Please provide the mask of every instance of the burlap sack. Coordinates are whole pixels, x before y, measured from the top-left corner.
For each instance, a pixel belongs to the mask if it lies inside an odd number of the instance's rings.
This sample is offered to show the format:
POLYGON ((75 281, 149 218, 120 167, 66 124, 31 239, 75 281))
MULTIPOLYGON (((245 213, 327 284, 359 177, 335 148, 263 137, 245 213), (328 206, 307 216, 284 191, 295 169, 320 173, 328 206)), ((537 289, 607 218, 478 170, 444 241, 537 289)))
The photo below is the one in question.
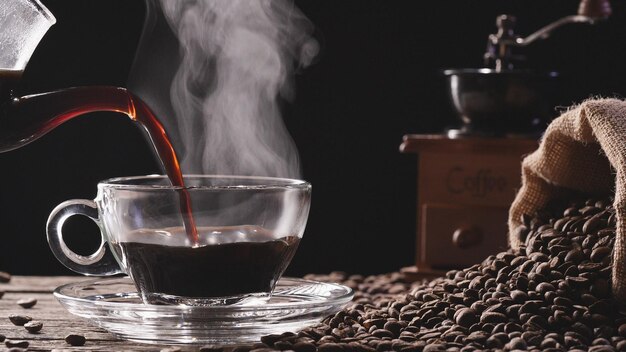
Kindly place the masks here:
POLYGON ((517 249, 522 243, 514 231, 521 223, 521 214, 530 214, 546 205, 550 199, 567 197, 567 193, 575 191, 590 194, 603 194, 614 193, 617 224, 615 244, 613 251, 613 267, 612 286, 614 297, 626 300, 626 102, 615 99, 600 99, 587 101, 563 114, 549 125, 537 150, 525 158, 522 163, 522 186, 510 208, 508 225, 510 245, 517 249))

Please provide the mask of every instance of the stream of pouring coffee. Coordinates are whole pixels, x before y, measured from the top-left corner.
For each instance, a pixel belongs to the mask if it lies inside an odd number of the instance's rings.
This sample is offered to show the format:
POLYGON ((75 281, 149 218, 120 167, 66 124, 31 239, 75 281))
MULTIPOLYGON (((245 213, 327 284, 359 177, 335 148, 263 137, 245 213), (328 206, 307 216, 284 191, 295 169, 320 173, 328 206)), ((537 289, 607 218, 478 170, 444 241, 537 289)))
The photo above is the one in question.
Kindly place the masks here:
POLYGON ((129 117, 138 122, 144 127, 149 135, 171 183, 175 186, 181 187, 180 192, 180 203, 182 211, 182 215, 185 229, 191 243, 195 245, 199 244, 199 237, 197 227, 194 220, 191 197, 185 186, 183 175, 178 158, 165 129, 159 120, 153 113, 147 105, 137 97, 130 94, 131 102, 130 106, 133 110, 129 111, 129 117))

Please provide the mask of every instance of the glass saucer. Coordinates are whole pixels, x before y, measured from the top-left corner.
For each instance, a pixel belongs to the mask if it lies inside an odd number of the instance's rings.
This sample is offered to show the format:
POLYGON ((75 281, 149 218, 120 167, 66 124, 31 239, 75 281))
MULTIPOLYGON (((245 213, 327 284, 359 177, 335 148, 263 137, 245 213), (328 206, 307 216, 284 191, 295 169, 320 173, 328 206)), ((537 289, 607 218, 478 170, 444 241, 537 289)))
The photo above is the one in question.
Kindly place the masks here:
POLYGON ((258 342, 261 336, 286 332, 295 332, 320 321, 325 317, 335 313, 345 306, 352 298, 354 293, 350 288, 341 285, 294 278, 283 278, 279 281, 269 302, 257 305, 205 306, 147 305, 142 303, 131 280, 127 277, 117 277, 84 281, 60 286, 54 291, 54 295, 70 313, 85 318, 120 338, 143 343, 166 344, 198 344, 227 345, 258 342))

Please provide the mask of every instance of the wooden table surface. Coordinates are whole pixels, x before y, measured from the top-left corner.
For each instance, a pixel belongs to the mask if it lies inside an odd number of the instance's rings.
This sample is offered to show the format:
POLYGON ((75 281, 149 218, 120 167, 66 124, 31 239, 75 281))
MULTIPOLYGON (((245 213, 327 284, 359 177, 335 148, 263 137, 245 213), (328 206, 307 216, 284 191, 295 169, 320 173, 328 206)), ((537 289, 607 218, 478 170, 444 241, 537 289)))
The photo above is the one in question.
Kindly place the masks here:
MULTIPOLYGON (((90 325, 87 320, 73 315, 66 311, 52 295, 53 290, 63 284, 90 279, 85 277, 48 277, 26 276, 14 276, 9 283, 0 284, 0 291, 6 292, 0 300, 0 333, 10 340, 24 340, 29 342, 28 351, 49 351, 53 350, 74 351, 160 351, 172 346, 140 344, 119 340, 111 334, 100 328, 90 325), (7 317, 11 314, 29 315, 35 321, 42 321, 43 329, 37 334, 28 333, 25 328, 13 325, 7 317), (63 340, 69 334, 80 334, 86 337, 87 341, 84 346, 78 347, 71 346, 63 340), (17 306, 17 301, 23 298, 35 298, 38 302, 34 307, 27 309, 17 306)), ((199 347, 181 348, 182 351, 191 350, 197 351, 199 347)), ((0 347, 0 351, 5 351, 3 343, 0 347)))

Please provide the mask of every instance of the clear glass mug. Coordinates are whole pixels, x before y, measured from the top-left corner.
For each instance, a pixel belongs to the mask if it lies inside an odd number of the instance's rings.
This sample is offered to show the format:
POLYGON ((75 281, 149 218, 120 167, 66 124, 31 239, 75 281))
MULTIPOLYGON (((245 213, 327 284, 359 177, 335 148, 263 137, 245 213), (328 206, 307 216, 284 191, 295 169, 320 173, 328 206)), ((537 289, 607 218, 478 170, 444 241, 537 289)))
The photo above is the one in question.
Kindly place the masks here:
POLYGON ((172 187, 166 176, 140 176, 106 180, 99 183, 96 200, 69 200, 56 207, 48 219, 47 232, 50 248, 58 260, 72 270, 85 275, 109 275, 124 273, 131 277, 144 303, 156 304, 217 305, 239 303, 256 303, 268 300, 272 290, 293 256, 304 231, 310 207, 311 185, 305 181, 265 177, 223 176, 185 176, 185 187, 172 187), (88 256, 79 255, 68 248, 63 239, 62 228, 65 221, 73 215, 87 216, 100 227, 102 238, 101 245, 96 252, 88 256), (183 193, 191 200, 192 214, 198 236, 194 239, 184 216, 183 193))

